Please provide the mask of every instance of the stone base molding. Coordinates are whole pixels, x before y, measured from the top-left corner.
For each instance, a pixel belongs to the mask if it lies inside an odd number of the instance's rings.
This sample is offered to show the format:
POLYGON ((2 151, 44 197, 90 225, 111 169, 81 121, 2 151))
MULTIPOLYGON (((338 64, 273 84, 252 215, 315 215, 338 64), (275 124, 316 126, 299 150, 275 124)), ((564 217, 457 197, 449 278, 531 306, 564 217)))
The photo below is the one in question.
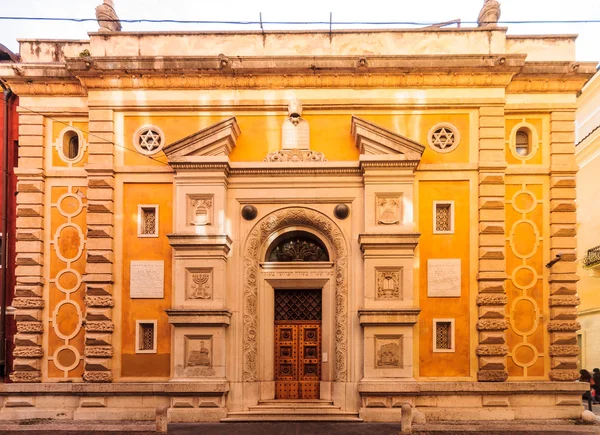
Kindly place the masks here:
POLYGON ((529 421, 555 419, 579 419, 582 411, 581 395, 587 386, 577 383, 541 382, 506 382, 500 383, 462 382, 392 382, 388 381, 362 381, 358 386, 361 399, 360 417, 367 421, 399 421, 401 416, 401 406, 407 402, 413 407, 413 421, 417 422, 424 418, 428 423, 438 421, 529 421))
POLYGON ((218 421, 227 415, 226 398, 230 388, 226 381, 221 382, 183 383, 108 384, 87 384, 83 383, 63 384, 0 384, 0 421, 37 418, 71 420, 99 420, 126 421, 155 420, 156 408, 161 405, 169 407, 169 420, 179 422, 218 421))

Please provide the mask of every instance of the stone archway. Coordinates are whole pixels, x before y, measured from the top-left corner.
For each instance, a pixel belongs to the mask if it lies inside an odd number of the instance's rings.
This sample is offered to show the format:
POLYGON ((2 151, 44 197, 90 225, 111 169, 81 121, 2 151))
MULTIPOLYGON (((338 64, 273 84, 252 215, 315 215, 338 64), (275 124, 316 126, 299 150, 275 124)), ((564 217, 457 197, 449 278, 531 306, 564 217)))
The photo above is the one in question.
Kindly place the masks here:
POLYGON ((334 221, 322 213, 314 210, 302 207, 290 207, 275 211, 266 216, 255 225, 248 235, 244 250, 243 333, 243 381, 248 382, 256 381, 258 377, 258 339, 257 335, 258 325, 258 269, 262 247, 273 233, 285 228, 293 226, 302 226, 313 228, 323 235, 334 249, 330 254, 335 265, 335 358, 334 381, 347 381, 347 338, 348 262, 348 251, 345 239, 341 231, 334 221))

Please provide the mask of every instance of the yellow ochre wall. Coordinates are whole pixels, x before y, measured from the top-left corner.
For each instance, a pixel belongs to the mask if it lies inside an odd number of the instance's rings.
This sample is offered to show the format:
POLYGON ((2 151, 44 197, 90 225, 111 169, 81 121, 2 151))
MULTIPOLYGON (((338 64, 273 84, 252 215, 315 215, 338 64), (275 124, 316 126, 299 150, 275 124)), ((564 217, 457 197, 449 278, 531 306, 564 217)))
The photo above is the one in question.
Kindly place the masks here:
MULTIPOLYGON (((421 113, 407 114, 390 114, 378 115, 350 112, 346 114, 332 114, 328 113, 308 114, 302 117, 310 124, 310 141, 311 149, 318 152, 323 152, 329 161, 349 161, 358 160, 359 152, 351 135, 351 119, 354 115, 426 145, 429 130, 437 123, 446 122, 454 124, 461 133, 460 146, 451 153, 443 154, 437 153, 426 147, 421 163, 455 163, 468 161, 470 144, 469 131, 469 114, 463 113, 425 114, 421 113)), ((241 130, 236 146, 229 157, 231 161, 263 161, 268 153, 278 151, 281 145, 281 126, 287 116, 258 114, 256 115, 235 115, 241 130)), ((123 142, 126 148, 134 149, 132 142, 135 131, 143 125, 152 124, 157 126, 164 132, 167 145, 230 117, 231 116, 159 115, 161 116, 124 116, 123 142)), ((125 152, 124 165, 134 165, 162 166, 160 162, 155 162, 135 152, 125 152)), ((162 162, 167 162, 164 153, 160 152, 153 157, 162 162)))
POLYGON ((420 264, 419 269, 420 294, 419 337, 419 376, 424 377, 470 377, 470 332, 469 328, 470 316, 470 251, 469 247, 470 219, 470 194, 468 181, 420 181, 419 186, 419 227, 421 235, 419 239, 420 264), (461 296, 457 298, 431 298, 427 296, 427 259, 459 258, 461 262, 461 296), (443 353, 433 353, 433 319, 455 318, 455 352, 443 353), (455 215, 455 234, 433 234, 433 201, 454 201, 455 215))
POLYGON ((123 241, 122 328, 122 346, 121 377, 170 377, 170 372, 171 328, 168 322, 168 317, 164 310, 170 308, 172 297, 172 250, 166 235, 172 233, 172 184, 142 184, 126 183, 123 187, 123 241), (164 299, 130 299, 130 264, 131 260, 164 260, 164 299), (135 354, 136 320, 157 320, 157 336, 158 350, 156 354, 135 354), (159 204, 159 238, 138 238, 137 224, 139 204, 159 204))

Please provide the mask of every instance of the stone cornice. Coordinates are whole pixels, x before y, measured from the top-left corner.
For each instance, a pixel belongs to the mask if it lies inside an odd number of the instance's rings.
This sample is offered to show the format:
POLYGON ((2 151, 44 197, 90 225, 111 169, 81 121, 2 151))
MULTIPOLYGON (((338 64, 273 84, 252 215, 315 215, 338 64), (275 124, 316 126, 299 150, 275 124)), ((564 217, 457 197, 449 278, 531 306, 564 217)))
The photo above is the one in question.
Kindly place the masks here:
POLYGON ((516 74, 507 88, 507 93, 574 93, 579 92, 590 78, 595 74, 597 63, 593 62, 527 62, 520 73, 516 74))
POLYGON ((358 240, 360 248, 363 253, 369 250, 383 250, 388 251, 391 249, 405 249, 414 250, 418 243, 418 238, 420 237, 420 233, 383 233, 379 234, 375 233, 369 234, 359 234, 358 240))
POLYGON ((378 310, 376 309, 364 309, 358 310, 359 321, 362 326, 371 325, 415 325, 418 321, 418 316, 421 310, 418 308, 403 308, 401 309, 378 310))
POLYGON ((232 312, 224 309, 222 310, 209 310, 187 309, 179 309, 175 308, 166 310, 165 311, 169 318, 169 323, 177 325, 186 326, 202 325, 203 326, 229 326, 231 320, 232 312))
POLYGON ((181 250, 211 250, 220 251, 228 255, 232 245, 232 240, 228 235, 222 234, 206 234, 184 233, 178 233, 176 234, 169 234, 167 235, 170 245, 175 248, 181 250))

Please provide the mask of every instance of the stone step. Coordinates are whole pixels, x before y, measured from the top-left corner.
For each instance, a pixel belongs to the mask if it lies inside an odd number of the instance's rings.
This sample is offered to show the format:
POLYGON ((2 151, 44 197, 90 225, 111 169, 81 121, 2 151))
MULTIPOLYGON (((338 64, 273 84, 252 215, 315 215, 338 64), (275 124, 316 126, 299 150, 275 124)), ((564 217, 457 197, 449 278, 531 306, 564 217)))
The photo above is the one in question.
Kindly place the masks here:
POLYGON ((314 399, 273 399, 271 400, 263 400, 259 401, 259 405, 271 405, 275 404, 280 405, 290 404, 295 405, 303 404, 310 405, 315 405, 328 406, 333 405, 333 401, 328 400, 314 399))
POLYGON ((360 422, 362 421, 357 412, 349 412, 341 411, 339 407, 324 407, 322 406, 310 407, 305 404, 297 407, 293 406, 261 406, 251 407, 249 411, 228 413, 227 418, 220 420, 224 422, 259 421, 311 421, 360 422))
POLYGON ((341 408, 340 406, 326 406, 318 405, 316 406, 306 405, 259 405, 257 406, 249 406, 248 409, 250 411, 277 411, 286 412, 290 411, 313 412, 319 413, 320 412, 339 412, 341 408))
POLYGON ((326 415, 317 415, 313 414, 309 415, 291 415, 287 414, 275 415, 267 415, 263 414, 253 415, 233 415, 220 421, 226 423, 247 422, 255 422, 259 421, 264 422, 273 422, 288 421, 319 422, 323 421, 330 422, 339 422, 358 423, 363 421, 357 413, 352 416, 326 415))

